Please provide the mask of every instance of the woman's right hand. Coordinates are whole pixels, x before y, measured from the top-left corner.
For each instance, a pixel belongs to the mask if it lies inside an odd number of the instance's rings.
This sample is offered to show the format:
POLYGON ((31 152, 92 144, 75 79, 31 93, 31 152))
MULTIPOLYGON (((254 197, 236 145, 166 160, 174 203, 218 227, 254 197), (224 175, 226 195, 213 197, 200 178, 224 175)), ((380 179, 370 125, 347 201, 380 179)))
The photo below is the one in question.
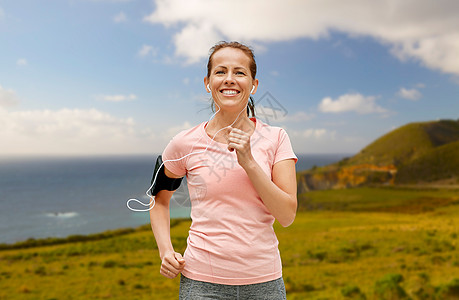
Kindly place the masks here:
POLYGON ((166 277, 172 279, 176 277, 179 273, 181 273, 185 266, 185 261, 181 254, 177 252, 172 251, 168 251, 163 257, 160 271, 160 275, 161 274, 166 277))

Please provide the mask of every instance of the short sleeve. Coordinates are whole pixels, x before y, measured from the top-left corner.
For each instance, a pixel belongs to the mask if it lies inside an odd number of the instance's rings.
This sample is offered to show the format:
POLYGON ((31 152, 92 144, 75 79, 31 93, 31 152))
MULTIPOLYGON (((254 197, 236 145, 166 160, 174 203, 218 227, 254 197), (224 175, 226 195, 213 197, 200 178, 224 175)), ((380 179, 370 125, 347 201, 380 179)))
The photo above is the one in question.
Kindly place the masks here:
POLYGON ((278 140, 278 144, 274 160, 274 164, 280 161, 288 159, 294 159, 295 163, 299 160, 293 151, 290 140, 288 135, 284 129, 280 129, 279 131, 278 140))
POLYGON ((187 171, 185 161, 187 160, 183 157, 186 155, 184 149, 184 143, 180 141, 182 140, 178 134, 171 140, 164 150, 162 154, 162 158, 165 166, 169 171, 176 175, 181 177, 185 176, 187 171))

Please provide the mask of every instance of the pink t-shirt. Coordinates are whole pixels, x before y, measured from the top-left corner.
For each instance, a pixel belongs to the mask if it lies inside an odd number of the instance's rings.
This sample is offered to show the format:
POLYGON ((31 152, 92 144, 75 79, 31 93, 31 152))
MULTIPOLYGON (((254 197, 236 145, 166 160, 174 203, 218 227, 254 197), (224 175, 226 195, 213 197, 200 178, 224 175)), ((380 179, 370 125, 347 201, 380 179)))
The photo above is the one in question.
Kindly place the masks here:
MULTIPOLYGON (((174 137, 163 152, 163 160, 167 169, 179 176, 186 176, 192 206, 191 213, 192 222, 187 241, 187 248, 184 255, 186 266, 182 273, 190 279, 221 284, 235 285, 259 283, 277 279, 282 276, 282 269, 277 238, 272 226, 275 220, 262 201, 242 167, 238 164, 235 151, 230 152, 225 144, 211 140, 205 131, 206 122, 184 131, 174 137), (179 158, 193 152, 201 152, 177 161, 166 161, 179 158)), ((252 155, 270 179, 273 165, 281 160, 290 159, 297 161, 287 134, 283 129, 267 125, 256 119, 252 119, 256 124, 255 130, 251 138, 251 147, 252 155)))

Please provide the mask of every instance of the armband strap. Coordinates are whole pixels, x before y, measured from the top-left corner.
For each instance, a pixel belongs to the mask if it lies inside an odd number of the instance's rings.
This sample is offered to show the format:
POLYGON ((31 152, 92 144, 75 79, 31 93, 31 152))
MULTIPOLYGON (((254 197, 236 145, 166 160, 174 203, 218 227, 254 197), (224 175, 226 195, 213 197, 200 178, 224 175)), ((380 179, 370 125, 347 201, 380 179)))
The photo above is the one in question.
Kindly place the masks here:
POLYGON ((153 178, 152 176, 151 184, 155 183, 150 190, 152 196, 156 196, 159 191, 164 190, 173 191, 177 189, 180 185, 183 178, 171 178, 165 175, 165 170, 162 159, 161 155, 159 155, 156 161, 155 169, 153 173, 153 178), (154 180, 156 175, 156 181, 154 180))

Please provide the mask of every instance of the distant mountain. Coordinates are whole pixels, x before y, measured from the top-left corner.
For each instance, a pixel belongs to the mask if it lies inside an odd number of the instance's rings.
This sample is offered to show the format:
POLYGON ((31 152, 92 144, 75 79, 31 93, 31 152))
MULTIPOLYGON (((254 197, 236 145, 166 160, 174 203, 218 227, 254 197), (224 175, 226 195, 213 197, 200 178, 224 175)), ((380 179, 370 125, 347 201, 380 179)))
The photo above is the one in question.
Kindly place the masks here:
POLYGON ((299 192, 315 189, 343 188, 371 184, 410 184, 431 182, 444 183, 459 183, 459 121, 448 120, 411 123, 394 130, 377 139, 352 157, 344 159, 334 164, 298 173, 299 192))

